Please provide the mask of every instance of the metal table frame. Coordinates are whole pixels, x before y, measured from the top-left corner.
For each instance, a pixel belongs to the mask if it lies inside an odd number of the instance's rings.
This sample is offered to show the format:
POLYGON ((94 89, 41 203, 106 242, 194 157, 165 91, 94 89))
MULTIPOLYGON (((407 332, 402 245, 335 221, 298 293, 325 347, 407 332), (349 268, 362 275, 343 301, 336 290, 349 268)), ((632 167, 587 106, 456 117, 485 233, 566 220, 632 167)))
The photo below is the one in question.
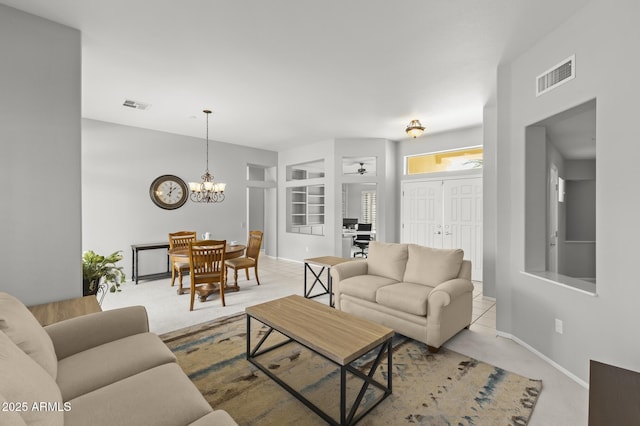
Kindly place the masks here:
POLYGON ((304 275, 304 297, 309 299, 329 294, 329 306, 334 307, 332 284, 332 278, 330 274, 331 267, 344 262, 352 260, 330 256, 324 256, 326 257, 304 259, 305 268, 304 275), (314 275, 314 280, 310 287, 308 288, 307 271, 309 271, 314 275), (316 294, 311 294, 316 284, 320 284, 324 291, 316 294), (327 275, 326 284, 322 279, 322 275, 326 269, 327 275), (318 273, 309 265, 314 265, 321 268, 318 273), (329 258, 329 262, 325 261, 329 258))
POLYGON ((149 280, 169 277, 171 276, 170 263, 168 252, 169 246, 169 242, 164 242, 160 243, 147 243, 131 245, 132 253, 132 272, 131 279, 137 286, 139 279, 149 279, 149 280), (155 250, 158 249, 167 249, 167 268, 166 272, 155 273, 151 274, 139 275, 139 252, 146 250, 155 250))
POLYGON ((352 364, 360 358, 344 365, 339 364, 300 342, 295 340, 282 331, 274 328, 246 313, 247 329, 246 358, 250 362, 287 391, 331 425, 354 425, 392 393, 392 336, 383 342, 375 348, 378 352, 369 372, 365 374, 356 368, 352 364), (337 421, 273 373, 256 359, 259 356, 293 342, 302 345, 316 354, 321 356, 340 368, 340 420, 337 421), (348 413, 346 403, 346 387, 347 371, 363 380, 362 386, 348 413), (370 384, 378 388, 384 392, 370 407, 356 416, 357 411, 370 384), (251 322, 252 318, 269 328, 254 348, 251 347, 251 322), (387 358, 387 385, 382 384, 372 377, 383 360, 386 351, 387 358), (263 349, 262 346, 274 330, 289 339, 263 349))

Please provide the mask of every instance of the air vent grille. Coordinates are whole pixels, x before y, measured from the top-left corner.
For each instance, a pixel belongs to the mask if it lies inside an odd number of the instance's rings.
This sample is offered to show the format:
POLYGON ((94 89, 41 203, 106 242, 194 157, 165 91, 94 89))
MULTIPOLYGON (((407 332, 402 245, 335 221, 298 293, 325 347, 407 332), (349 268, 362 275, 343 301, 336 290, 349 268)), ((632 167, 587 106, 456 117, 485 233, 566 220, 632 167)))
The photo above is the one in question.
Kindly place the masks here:
POLYGON ((141 110, 146 110, 150 108, 151 104, 136 101, 130 100, 125 100, 123 104, 123 106, 141 110))
POLYGON ((575 55, 572 56, 540 75, 536 79, 536 96, 539 96, 575 78, 575 55))

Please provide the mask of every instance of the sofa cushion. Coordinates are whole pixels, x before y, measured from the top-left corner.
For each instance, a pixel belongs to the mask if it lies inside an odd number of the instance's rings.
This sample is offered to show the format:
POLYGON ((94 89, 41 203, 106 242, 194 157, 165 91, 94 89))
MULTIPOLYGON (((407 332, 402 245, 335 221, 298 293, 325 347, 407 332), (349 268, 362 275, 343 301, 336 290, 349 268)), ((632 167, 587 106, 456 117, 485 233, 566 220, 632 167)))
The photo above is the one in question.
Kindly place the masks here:
POLYGON ((463 250, 459 249, 439 249, 412 244, 408 244, 408 258, 403 280, 401 281, 426 285, 434 287, 441 283, 458 277, 462 263, 464 254, 463 250))
POLYGON ((390 278, 396 281, 402 281, 404 276, 408 253, 406 244, 387 243, 376 241, 372 241, 369 246, 367 261, 368 265, 368 274, 390 278))
POLYGON ((339 288, 341 293, 349 295, 374 302, 376 301, 376 293, 378 289, 384 286, 396 283, 398 281, 389 278, 373 275, 359 275, 340 281, 339 288))
MULTIPOLYGON (((27 425, 62 425, 64 419, 62 410, 63 406, 60 392, 53 378, 42 367, 15 344, 4 332, 0 332, 0 393, 7 401, 21 404, 21 410, 19 414, 27 425), (41 403, 47 403, 47 409, 39 409, 41 403)), ((0 423, 5 424, 2 416, 4 413, 0 412, 0 423)))
POLYGON ((2 331, 21 349, 48 372, 54 380, 57 375, 57 358, 52 341, 48 334, 33 315, 24 304, 14 297, 6 293, 0 292, 0 331, 2 331))
POLYGON ((425 285, 405 282, 398 283, 379 288, 376 293, 376 302, 381 305, 404 312, 416 315, 423 316, 427 316, 427 303, 428 297, 433 288, 425 285))
POLYGON ((58 376, 57 381, 64 401, 68 401, 78 396, 138 373, 169 362, 175 362, 176 358, 158 336, 152 333, 141 333, 100 345, 60 360, 58 368, 58 376))
POLYGON ((70 401, 71 410, 64 413, 66 426, 80 426, 149 425, 160 426, 187 425, 212 412, 210 405, 176 363, 169 363, 142 372, 80 396, 70 401))

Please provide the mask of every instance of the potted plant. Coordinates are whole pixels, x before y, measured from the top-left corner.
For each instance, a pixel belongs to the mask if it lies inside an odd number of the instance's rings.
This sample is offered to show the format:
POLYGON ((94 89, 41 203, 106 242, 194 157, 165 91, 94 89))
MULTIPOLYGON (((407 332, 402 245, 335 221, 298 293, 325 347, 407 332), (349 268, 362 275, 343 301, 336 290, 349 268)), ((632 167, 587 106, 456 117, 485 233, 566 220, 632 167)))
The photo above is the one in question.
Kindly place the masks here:
POLYGON ((83 296, 95 295, 100 287, 100 282, 102 279, 102 284, 112 292, 116 292, 120 291, 120 284, 125 281, 125 275, 122 267, 115 264, 123 258, 121 251, 117 251, 107 256, 100 255, 91 250, 83 254, 82 260, 83 270, 83 296))

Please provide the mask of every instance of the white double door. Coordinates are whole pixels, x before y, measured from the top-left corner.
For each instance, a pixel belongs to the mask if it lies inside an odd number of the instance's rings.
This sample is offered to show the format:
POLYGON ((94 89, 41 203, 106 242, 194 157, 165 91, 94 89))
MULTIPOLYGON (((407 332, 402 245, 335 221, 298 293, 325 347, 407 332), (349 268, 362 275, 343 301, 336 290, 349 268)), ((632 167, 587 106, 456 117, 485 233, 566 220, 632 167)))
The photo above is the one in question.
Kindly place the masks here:
POLYGON ((460 248, 464 250, 464 258, 472 261, 472 279, 482 281, 482 177, 404 182, 402 188, 402 243, 413 243, 436 248, 460 248))

